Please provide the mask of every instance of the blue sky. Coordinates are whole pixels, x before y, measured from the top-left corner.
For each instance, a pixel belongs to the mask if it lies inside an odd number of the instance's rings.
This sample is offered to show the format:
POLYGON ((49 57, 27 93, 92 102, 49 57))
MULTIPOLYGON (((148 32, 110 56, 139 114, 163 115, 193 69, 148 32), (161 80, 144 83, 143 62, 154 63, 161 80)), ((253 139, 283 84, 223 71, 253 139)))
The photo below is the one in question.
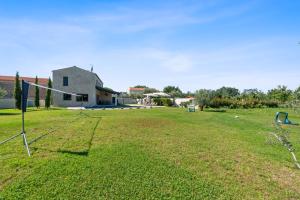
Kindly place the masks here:
POLYGON ((92 1, 86 0, 32 1, 0 0, 0 75, 14 75, 17 70, 23 76, 33 76, 46 77, 50 76, 52 70, 75 65, 86 69, 90 69, 91 64, 107 86, 119 91, 126 91, 129 86, 141 84, 160 89, 167 85, 179 86, 184 91, 192 91, 202 88, 216 89, 222 86, 232 86, 240 89, 257 88, 265 91, 282 83, 293 89, 300 85, 300 1, 272 1, 266 0, 262 1, 210 0, 198 0, 124 1, 113 1, 106 0, 92 1))

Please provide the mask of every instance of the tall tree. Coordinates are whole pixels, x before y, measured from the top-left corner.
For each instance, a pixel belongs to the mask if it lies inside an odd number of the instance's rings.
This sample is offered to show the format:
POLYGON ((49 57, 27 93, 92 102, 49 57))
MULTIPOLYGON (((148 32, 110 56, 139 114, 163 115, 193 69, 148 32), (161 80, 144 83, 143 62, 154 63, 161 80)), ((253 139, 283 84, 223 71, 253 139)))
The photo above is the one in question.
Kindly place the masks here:
POLYGON ((260 90, 259 90, 255 88, 256 89, 245 89, 241 94, 241 98, 244 99, 253 99, 262 100, 266 98, 266 94, 260 90))
POLYGON ((15 106, 17 109, 21 109, 21 87, 19 78, 19 74, 18 72, 16 73, 15 82, 14 96, 15 98, 15 106))
POLYGON ((168 94, 172 96, 173 98, 176 97, 182 97, 183 95, 183 94, 179 87, 171 86, 166 86, 163 90, 163 92, 168 94))
POLYGON ((7 92, 4 88, 3 90, 0 86, 0 98, 4 97, 7 93, 7 92))
POLYGON ((152 88, 146 87, 144 91, 145 94, 149 93, 153 93, 158 92, 160 91, 154 88, 152 88))
POLYGON ((294 91, 294 95, 296 100, 300 100, 300 86, 294 91))
POLYGON ((147 88, 147 86, 143 85, 138 85, 134 86, 134 88, 147 88))
POLYGON ((231 87, 222 87, 216 90, 216 95, 220 98, 233 98, 239 96, 240 93, 238 89, 231 87))
POLYGON ((273 89, 269 90, 267 95, 268 95, 269 98, 275 100, 279 101, 282 103, 288 102, 287 101, 292 99, 293 95, 292 96, 293 92, 286 87, 288 86, 283 86, 279 85, 278 87, 273 89))
MULTIPOLYGON (((51 101, 51 90, 49 89, 47 89, 47 92, 45 102, 45 107, 48 109, 50 107, 51 101)), ((49 76, 48 83, 48 88, 52 88, 52 82, 50 77, 49 76)))
POLYGON ((205 106, 207 106, 210 102, 214 96, 214 91, 205 89, 199 89, 201 90, 197 90, 195 93, 196 100, 198 105, 199 105, 200 111, 203 111, 205 106))
MULTIPOLYGON (((35 86, 35 105, 38 109, 40 106, 40 102, 39 91, 39 87, 37 86, 35 86)), ((38 77, 36 76, 35 80, 35 84, 38 84, 38 77)))

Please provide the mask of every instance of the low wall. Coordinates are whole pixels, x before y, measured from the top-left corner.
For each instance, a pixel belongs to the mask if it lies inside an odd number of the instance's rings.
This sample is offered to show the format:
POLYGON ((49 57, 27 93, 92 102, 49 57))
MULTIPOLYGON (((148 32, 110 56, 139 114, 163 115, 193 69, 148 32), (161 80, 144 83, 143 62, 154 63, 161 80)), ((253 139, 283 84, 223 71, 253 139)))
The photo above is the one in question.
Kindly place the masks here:
POLYGON ((137 100, 132 98, 122 98, 118 97, 117 100, 118 104, 137 104, 137 100))
POLYGON ((15 100, 13 99, 0 99, 0 108, 15 108, 15 100))
MULTIPOLYGON (((2 109, 7 108, 5 109, 11 108, 15 108, 15 99, 0 99, 0 109, 2 109)), ((34 107, 34 100, 28 100, 27 105, 29 107, 34 107)), ((45 106, 45 102, 44 100, 40 100, 40 106, 43 107, 45 106)))

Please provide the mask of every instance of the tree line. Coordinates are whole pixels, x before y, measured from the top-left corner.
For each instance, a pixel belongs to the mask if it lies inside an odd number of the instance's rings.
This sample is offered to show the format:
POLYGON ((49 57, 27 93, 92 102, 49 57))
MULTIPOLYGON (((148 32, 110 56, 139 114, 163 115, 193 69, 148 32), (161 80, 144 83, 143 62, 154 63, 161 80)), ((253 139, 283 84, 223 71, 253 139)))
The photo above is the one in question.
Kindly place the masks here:
POLYGON ((216 108, 222 107, 237 108, 250 108, 273 107, 277 107, 292 101, 296 101, 300 100, 300 87, 293 91, 287 88, 287 86, 282 86, 280 85, 276 88, 274 88, 265 93, 263 91, 256 89, 246 89, 242 92, 235 88, 231 87, 223 87, 216 90, 212 90, 202 89, 196 91, 195 94, 196 101, 202 111, 206 106, 216 108))
MULTIPOLYGON (((239 89, 232 87, 226 87, 224 86, 220 88, 215 90, 203 89, 196 90, 195 92, 188 92, 184 93, 178 86, 167 86, 163 88, 163 92, 169 94, 173 99, 175 98, 194 97, 196 102, 199 106, 201 111, 206 107, 218 108, 222 107, 237 108, 246 108, 277 107, 281 105, 291 101, 300 100, 300 86, 294 91, 287 88, 287 86, 279 85, 279 86, 268 91, 264 92, 255 88, 253 89, 246 89, 241 92, 239 89)), ((144 88, 144 94, 153 92, 157 92, 160 90, 142 85, 138 85, 134 88, 144 88)), ((129 96, 135 98, 143 98, 143 95, 139 94, 139 95, 134 94, 134 95, 129 96)), ((156 100, 158 103, 163 102, 159 100, 156 100)), ((169 102, 165 104, 169 104, 169 102)))
MULTIPOLYGON (((187 97, 192 95, 192 93, 190 92, 185 93, 177 86, 166 86, 165 88, 164 86, 163 92, 168 94, 173 97, 187 97)), ((149 87, 145 85, 137 85, 132 88, 142 88, 145 90, 140 94, 126 94, 124 93, 121 95, 126 96, 133 98, 144 98, 143 94, 153 93, 158 92, 160 92, 161 91, 155 88, 149 87)))
MULTIPOLYGON (((239 89, 232 87, 226 87, 224 86, 220 88, 215 90, 203 89, 196 90, 195 92, 188 92, 184 93, 178 86, 170 86, 170 85, 163 88, 163 91, 171 96, 173 100, 173 103, 169 101, 161 99, 156 100, 158 104, 174 105, 174 98, 195 97, 195 103, 200 106, 200 110, 202 110, 206 107, 218 108, 222 107, 237 108, 246 108, 277 107, 288 102, 296 101, 300 101, 300 86, 294 91, 289 89, 285 86, 281 85, 266 92, 256 89, 246 89, 241 92, 239 89)), ((21 109, 21 86, 19 78, 19 74, 17 71, 15 79, 15 88, 14 92, 15 104, 16 108, 21 109)), ((145 88, 143 94, 134 94, 133 94, 128 97, 137 98, 144 98, 144 94, 148 93, 159 92, 158 89, 149 87, 144 85, 137 85, 133 88, 145 88)), ((38 109, 40 106, 40 100, 39 87, 35 86, 35 105, 38 109)), ((47 90, 45 101, 45 107, 49 109, 51 102, 51 90, 47 90)), ((0 97, 6 96, 6 91, 0 88, 0 97)), ((50 78, 48 80, 48 87, 52 89, 52 82, 50 78)), ((35 82, 38 85, 38 78, 36 75, 35 82)), ((123 97, 129 94, 122 93, 123 97)))

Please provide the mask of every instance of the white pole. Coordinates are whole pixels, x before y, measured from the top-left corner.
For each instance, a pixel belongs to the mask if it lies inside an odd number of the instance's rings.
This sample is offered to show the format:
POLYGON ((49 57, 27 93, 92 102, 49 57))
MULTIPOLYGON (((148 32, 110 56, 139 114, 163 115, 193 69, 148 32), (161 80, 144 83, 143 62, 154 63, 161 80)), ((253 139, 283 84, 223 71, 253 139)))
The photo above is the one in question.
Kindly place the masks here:
MULTIPOLYGON (((29 147, 27 141, 25 131, 25 127, 24 112, 22 107, 22 132, 23 142, 27 150, 28 155, 29 157, 31 156, 29 147)), ((24 106, 23 104, 22 106, 24 106)))

